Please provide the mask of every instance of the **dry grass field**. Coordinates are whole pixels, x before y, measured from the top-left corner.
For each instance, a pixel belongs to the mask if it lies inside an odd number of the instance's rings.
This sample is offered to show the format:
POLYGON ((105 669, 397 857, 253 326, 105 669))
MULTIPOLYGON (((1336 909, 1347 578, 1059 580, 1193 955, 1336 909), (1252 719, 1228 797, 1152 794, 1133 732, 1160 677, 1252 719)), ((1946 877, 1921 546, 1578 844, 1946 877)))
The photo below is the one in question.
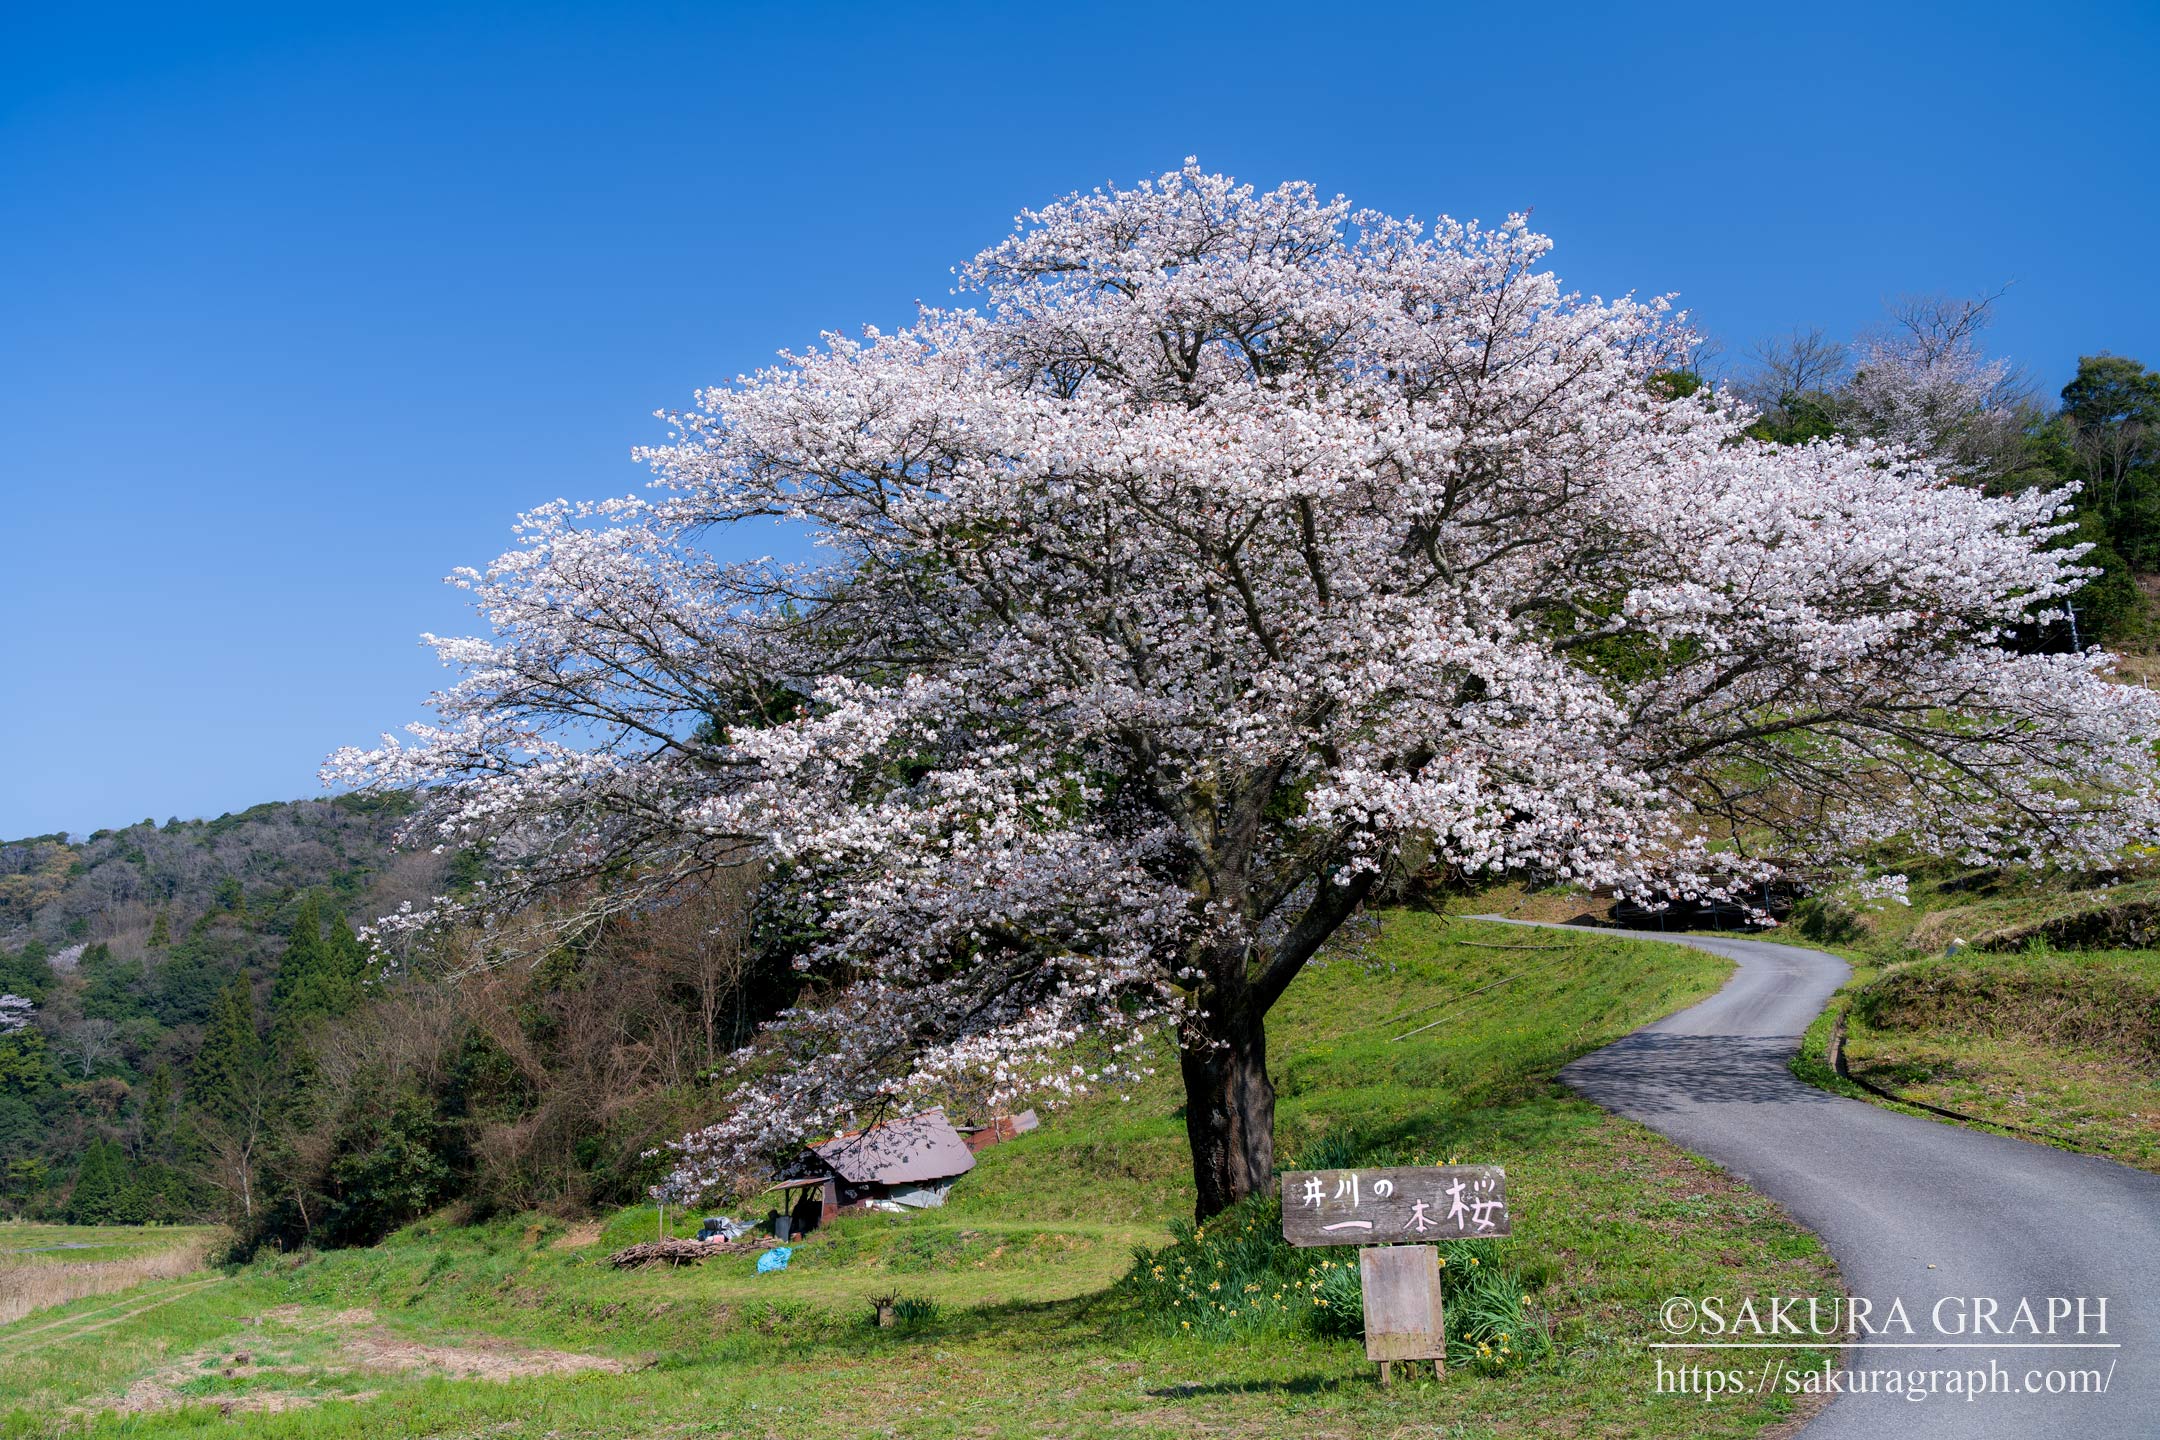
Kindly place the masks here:
POLYGON ((0 1223, 0 1325, 11 1323, 41 1309, 88 1297, 124 1290, 147 1282, 171 1279, 200 1269, 220 1232, 210 1227, 150 1226, 78 1226, 0 1223))

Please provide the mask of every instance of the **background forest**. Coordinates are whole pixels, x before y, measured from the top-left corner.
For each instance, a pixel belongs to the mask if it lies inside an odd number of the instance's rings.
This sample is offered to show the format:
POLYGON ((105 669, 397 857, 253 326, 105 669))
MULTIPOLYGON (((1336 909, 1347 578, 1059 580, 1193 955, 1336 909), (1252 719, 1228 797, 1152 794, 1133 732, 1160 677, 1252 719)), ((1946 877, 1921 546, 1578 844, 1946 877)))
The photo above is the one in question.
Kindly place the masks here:
MULTIPOLYGON (((792 996, 786 936, 759 928, 753 877, 736 876, 653 914, 612 920, 526 966, 468 969, 455 938, 390 982, 376 976, 355 930, 375 915, 479 879, 469 857, 395 851, 400 799, 349 796, 259 806, 211 821, 148 822, 88 837, 41 836, 0 845, 0 997, 0 1086, 0 1214, 88 1223, 225 1219, 253 1246, 366 1243, 451 1200, 474 1209, 585 1208, 635 1199, 666 1168, 652 1153, 720 1108, 713 1075, 724 1057, 792 996)), ((2127 679, 2143 681, 2152 663, 2160 582, 2160 375, 2123 356, 2088 356, 2052 401, 2006 365, 1980 357, 1989 302, 1928 300, 1897 305, 1881 331, 1846 342, 1805 331, 1761 347, 1720 387, 1758 408, 1760 437, 1784 444, 1835 435, 1902 439, 1917 420, 1971 482, 1997 492, 2076 485, 2077 533, 2099 573, 2063 621, 2023 641, 2045 651, 2103 643, 2125 654, 2127 679)), ((1689 391, 1711 381, 1689 371, 1665 378, 1689 391)))
POLYGON ((368 916, 467 882, 457 859, 392 851, 401 804, 352 796, 260 806, 208 822, 148 822, 73 842, 55 835, 0 845, 0 989, 35 1006, 0 1043, 0 1213, 83 1223, 224 1219, 254 1243, 364 1243, 453 1198, 483 1207, 587 1206, 629 1199, 650 1177, 645 1153, 700 1115, 704 1076, 753 1024, 740 909, 719 893, 555 951, 543 964, 449 978, 453 959, 378 984, 354 927, 368 916))

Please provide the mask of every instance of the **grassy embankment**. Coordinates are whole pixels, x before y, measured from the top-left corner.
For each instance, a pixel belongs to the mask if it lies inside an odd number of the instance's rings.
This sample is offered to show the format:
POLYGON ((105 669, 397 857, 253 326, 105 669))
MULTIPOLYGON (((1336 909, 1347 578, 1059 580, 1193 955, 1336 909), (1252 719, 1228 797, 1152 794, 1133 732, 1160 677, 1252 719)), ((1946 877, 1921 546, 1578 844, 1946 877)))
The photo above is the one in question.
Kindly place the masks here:
POLYGON ((1702 1400, 1653 1393, 1656 1307, 1672 1293, 1829 1293, 1836 1279, 1820 1247, 1765 1200, 1644 1130, 1564 1095, 1551 1078, 1560 1063, 1717 988, 1725 965, 1696 951, 1396 915, 1363 959, 1336 959, 1301 976, 1278 1012, 1271 1039, 1284 1153, 1353 1126, 1376 1143, 1508 1166, 1517 1233, 1502 1249, 1532 1285, 1532 1320, 1551 1329, 1556 1357, 1541 1369, 1377 1389, 1357 1341, 1289 1336, 1229 1345, 1167 1336, 1135 1314, 1113 1283, 1191 1202, 1177 1098, 1167 1072, 1142 1090, 1046 1114, 1042 1130, 987 1152, 942 1212, 850 1218, 798 1247, 788 1271, 758 1276, 749 1257, 721 1257, 689 1271, 617 1273, 598 1262, 614 1245, 654 1233, 650 1208, 577 1229, 535 1216, 464 1227, 423 1222, 371 1250, 265 1259, 197 1290, 170 1282, 0 1330, 0 1435, 273 1435, 290 1437, 845 1435, 1749 1435, 1787 1415, 1782 1397, 1702 1400), (935 1304, 935 1319, 904 1332, 870 1327, 868 1297, 891 1292, 935 1304))
POLYGON ((1887 1103, 1880 1093, 1840 1080, 1829 1067, 1829 1049, 1837 1017, 1845 1016, 1844 1053, 1849 1075, 1880 1091, 1960 1114, 1973 1123, 2160 1171, 2160 951, 2136 948, 2160 937, 2160 881, 2144 880, 2093 890, 2043 880, 1985 873, 1931 877, 1914 886, 1912 907, 1884 905, 1862 912, 1822 943, 1854 964, 1853 978, 1809 1033, 1794 1067, 1805 1079, 1874 1103, 1887 1103))

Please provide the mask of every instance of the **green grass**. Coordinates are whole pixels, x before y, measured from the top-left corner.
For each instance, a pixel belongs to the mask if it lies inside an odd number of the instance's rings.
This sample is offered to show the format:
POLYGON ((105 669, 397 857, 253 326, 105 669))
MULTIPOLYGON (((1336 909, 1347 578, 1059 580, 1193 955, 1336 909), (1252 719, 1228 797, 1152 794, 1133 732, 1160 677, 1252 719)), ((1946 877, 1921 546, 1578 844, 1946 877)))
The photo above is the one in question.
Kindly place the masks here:
POLYGON ((600 1262, 611 1246, 657 1233, 651 1207, 620 1213, 596 1234, 536 1216, 465 1226, 426 1221, 369 1250, 264 1258, 211 1283, 170 1284, 50 1311, 0 1331, 1 1436, 542 1437, 843 1434, 852 1436, 1463 1435, 1745 1436, 1789 1414, 1783 1397, 1702 1400, 1653 1393, 1657 1306, 1670 1294, 1830 1293, 1836 1278, 1820 1247, 1763 1198, 1642 1129, 1566 1095, 1552 1078, 1559 1064, 1717 988, 1726 963, 1693 950, 1394 914, 1362 958, 1337 957, 1299 977, 1270 1026, 1282 1154, 1348 1126, 1390 1150, 1507 1166, 1516 1231, 1501 1247, 1550 1343, 1551 1359, 1525 1369, 1378 1388, 1357 1340, 1295 1333, 1214 1342, 1161 1333, 1117 1286, 1137 1247, 1162 1246, 1192 1198, 1171 1064, 1148 1087, 1045 1113, 1041 1130, 987 1151, 939 1212, 848 1217, 798 1247, 786 1272, 758 1276, 752 1256, 723 1256, 686 1270, 616 1272, 600 1262), (869 1322, 873 1295, 910 1299, 911 1325, 880 1331, 869 1322), (596 1361, 617 1368, 548 1374, 549 1367, 596 1361))
POLYGON ((1865 965, 1811 1031, 1794 1066, 1805 1079, 1881 1104, 1881 1097, 1831 1075, 1825 1057, 1830 1026, 1840 1008, 1846 1013, 1846 1059, 1851 1075, 1893 1095, 1958 1112, 1983 1125, 2160 1172, 2160 954, 2148 951, 2034 951, 2016 954, 1965 953, 1882 967, 1865 965))
MULTIPOLYGON (((2136 934, 2153 929, 2152 913, 2160 904, 2160 877, 2133 872, 2104 885, 2087 876, 2027 869, 1973 869, 1938 860, 1919 860, 1903 866, 1910 878, 1909 905, 1892 901, 1854 902, 1833 892, 1829 902, 1852 919, 1852 933, 1830 937, 1807 935, 1804 940, 1886 964, 1943 953, 1955 943, 1992 952, 2019 952, 2035 941, 2061 949, 2136 944, 2136 934)), ((1886 860, 1881 869, 1902 868, 1886 860)))

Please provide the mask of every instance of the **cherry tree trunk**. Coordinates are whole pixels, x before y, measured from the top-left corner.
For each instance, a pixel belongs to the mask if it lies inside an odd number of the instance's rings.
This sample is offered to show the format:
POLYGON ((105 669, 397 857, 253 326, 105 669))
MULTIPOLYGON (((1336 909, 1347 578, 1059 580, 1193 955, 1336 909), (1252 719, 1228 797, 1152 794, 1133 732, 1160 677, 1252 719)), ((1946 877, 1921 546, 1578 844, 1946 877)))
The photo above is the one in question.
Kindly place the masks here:
POLYGON ((1271 1184, 1274 1161, 1274 1091, 1267 1074, 1264 1014, 1246 995, 1232 999, 1218 993, 1208 999, 1209 1017, 1190 1023, 1181 1042, 1181 1067, 1186 1093, 1186 1117, 1196 1185, 1196 1218, 1204 1220, 1271 1184))

